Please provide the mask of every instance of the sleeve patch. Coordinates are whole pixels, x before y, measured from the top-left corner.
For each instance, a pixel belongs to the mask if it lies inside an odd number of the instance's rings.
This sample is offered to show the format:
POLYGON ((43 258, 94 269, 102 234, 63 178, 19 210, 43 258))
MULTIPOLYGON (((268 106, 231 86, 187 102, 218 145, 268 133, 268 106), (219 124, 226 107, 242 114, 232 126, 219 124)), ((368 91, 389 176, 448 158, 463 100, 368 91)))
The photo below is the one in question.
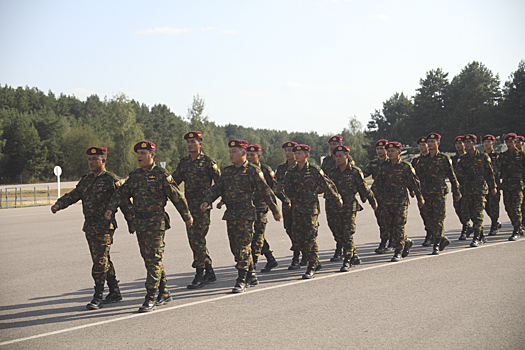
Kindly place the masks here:
POLYGON ((169 183, 173 183, 174 181, 172 177, 172 175, 170 175, 166 177, 166 179, 169 183))
POLYGON ((275 172, 272 170, 270 173, 271 177, 274 178, 275 176, 275 172))
POLYGON ((258 171, 258 174, 260 178, 264 180, 264 173, 263 175, 262 171, 258 171))
POLYGON ((324 176, 325 174, 323 170, 321 169, 320 168, 319 172, 321 176, 324 176))
POLYGON ((217 164, 213 164, 212 169, 213 167, 213 170, 217 171, 218 169, 218 168, 217 164))

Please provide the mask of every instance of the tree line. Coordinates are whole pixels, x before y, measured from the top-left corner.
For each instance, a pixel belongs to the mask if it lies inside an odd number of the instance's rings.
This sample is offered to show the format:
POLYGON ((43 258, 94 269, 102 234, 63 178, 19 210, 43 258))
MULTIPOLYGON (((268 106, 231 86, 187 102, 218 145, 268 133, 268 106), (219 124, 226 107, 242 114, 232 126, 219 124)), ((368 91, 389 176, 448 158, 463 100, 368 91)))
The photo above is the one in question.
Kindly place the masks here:
MULTIPOLYGON (((173 171, 181 158, 187 155, 183 134, 191 130, 201 130, 204 136, 203 151, 216 160, 221 167, 229 165, 227 141, 231 139, 242 139, 261 145, 263 152, 263 162, 275 168, 285 160, 280 145, 289 140, 311 145, 311 162, 320 165, 320 157, 328 155, 327 139, 333 134, 320 135, 316 132, 296 132, 251 128, 233 124, 217 125, 205 113, 205 101, 198 95, 194 97, 186 116, 175 115, 165 104, 157 104, 151 107, 120 94, 102 99, 96 95, 89 96, 85 101, 62 93, 57 97, 51 90, 46 94, 36 87, 14 88, 6 85, 0 88, 0 184, 19 183, 21 176, 24 183, 53 180, 53 168, 57 165, 63 167, 63 180, 75 180, 88 171, 84 151, 93 144, 108 147, 108 169, 123 177, 136 167, 133 145, 144 138, 157 144, 156 162, 166 162, 167 171, 173 171)), ((498 76, 478 62, 470 63, 450 82, 447 74, 440 69, 431 70, 421 80, 415 96, 409 97, 402 93, 396 93, 383 103, 383 108, 373 113, 365 129, 355 116, 349 117, 348 126, 337 133, 344 137, 344 144, 351 148, 352 155, 358 166, 363 167, 374 157, 373 143, 380 138, 399 141, 407 145, 413 144, 417 138, 432 131, 443 135, 442 150, 453 151, 453 137, 470 132, 479 135, 490 133, 499 136, 511 131, 523 134, 525 130, 525 60, 521 62, 502 87, 498 76)))

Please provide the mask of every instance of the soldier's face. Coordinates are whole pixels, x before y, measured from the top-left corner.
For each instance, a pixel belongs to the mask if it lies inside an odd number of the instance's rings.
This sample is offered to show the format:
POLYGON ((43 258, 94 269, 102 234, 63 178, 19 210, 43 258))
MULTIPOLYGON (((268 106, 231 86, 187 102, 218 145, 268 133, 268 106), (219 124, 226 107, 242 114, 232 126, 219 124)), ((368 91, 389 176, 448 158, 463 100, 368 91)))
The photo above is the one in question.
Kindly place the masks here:
POLYGON ((234 164, 239 164, 243 163, 246 157, 246 150, 242 149, 238 147, 233 147, 229 149, 229 153, 230 161, 234 164))
POLYGON ((202 145, 202 142, 198 141, 197 139, 193 138, 194 139, 190 139, 186 140, 186 145, 188 152, 199 152, 202 145))
POLYGON ((333 150, 334 149, 338 146, 342 144, 339 142, 329 142, 329 150, 331 155, 333 150))
POLYGON ((494 141, 486 139, 486 140, 483 141, 483 143, 485 150, 489 150, 489 151, 493 149, 494 141))
POLYGON ((259 162, 260 156, 261 156, 259 152, 247 152, 246 159, 247 157, 248 162, 252 163, 253 164, 258 164, 259 162))
POLYGON ((420 142, 418 145, 418 146, 420 153, 424 154, 428 153, 429 149, 429 147, 427 143, 425 142, 420 142))
POLYGON ((346 166, 348 163, 349 155, 346 153, 342 151, 337 151, 335 154, 335 159, 337 166, 346 166))
POLYGON ((520 140, 516 140, 515 145, 516 148, 521 150, 523 146, 523 144, 525 143, 520 140))
POLYGON ((153 163, 154 153, 147 150, 141 149, 140 148, 137 152, 137 160, 140 167, 144 169, 150 167, 153 163))
POLYGON ((463 152, 465 147, 463 142, 462 141, 459 141, 455 142, 455 147, 458 152, 463 152))
POLYGON ((105 157, 104 159, 101 155, 89 155, 88 158, 88 165, 91 172, 93 172, 97 173, 102 171, 104 167, 106 161, 105 157))
POLYGON ((304 163, 307 159, 309 155, 308 153, 302 150, 300 150, 295 152, 295 160, 299 163, 304 163))
POLYGON ((507 147, 510 151, 514 151, 516 148, 514 140, 505 140, 505 143, 507 147))
POLYGON ((284 150, 284 152, 286 160, 295 160, 295 156, 293 151, 293 147, 285 147, 284 150))
POLYGON ((472 140, 468 139, 463 143, 465 143, 465 147, 468 153, 469 152, 471 151, 474 150, 475 143, 472 140))
POLYGON ((388 148, 387 153, 388 158, 392 161, 399 160, 400 158, 400 156, 401 150, 396 148, 388 148))
POLYGON ((431 151, 437 151, 440 142, 438 140, 434 139, 428 139, 427 141, 428 149, 431 151))
POLYGON ((376 148, 376 152, 379 158, 384 158, 386 157, 386 153, 387 153, 384 146, 379 146, 377 147, 376 148))

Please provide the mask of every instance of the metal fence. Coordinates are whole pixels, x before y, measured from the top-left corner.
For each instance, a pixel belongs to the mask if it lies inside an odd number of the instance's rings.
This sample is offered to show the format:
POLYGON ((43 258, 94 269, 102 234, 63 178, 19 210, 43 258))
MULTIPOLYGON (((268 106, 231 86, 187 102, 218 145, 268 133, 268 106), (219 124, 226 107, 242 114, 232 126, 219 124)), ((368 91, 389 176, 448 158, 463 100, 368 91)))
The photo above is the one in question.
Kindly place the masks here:
POLYGON ((45 205, 51 205, 50 191, 49 186, 42 186, 38 187, 23 187, 15 188, 17 187, 0 189, 0 209, 9 208, 14 208, 26 206, 45 205))

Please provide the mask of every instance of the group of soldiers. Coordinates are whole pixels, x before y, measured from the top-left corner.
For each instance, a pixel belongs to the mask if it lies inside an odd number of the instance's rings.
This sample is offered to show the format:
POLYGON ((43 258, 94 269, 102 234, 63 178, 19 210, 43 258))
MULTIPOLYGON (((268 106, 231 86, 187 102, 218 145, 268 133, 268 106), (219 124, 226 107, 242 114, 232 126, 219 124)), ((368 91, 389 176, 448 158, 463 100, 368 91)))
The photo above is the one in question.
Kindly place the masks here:
POLYGON ((270 209, 276 222, 283 218, 285 230, 290 239, 293 255, 289 270, 296 270, 307 266, 302 278, 311 279, 320 268, 317 240, 320 210, 319 195, 324 193, 327 222, 337 244, 332 262, 342 261, 341 273, 361 263, 353 239, 356 228, 356 214, 363 209, 356 198, 357 193, 364 204, 367 200, 375 212, 380 231, 380 243, 375 252, 379 254, 394 250, 391 261, 396 262, 407 256, 413 243, 405 234, 409 196, 416 197, 427 234, 423 246, 433 246, 432 254, 438 254, 451 242, 444 234, 445 205, 448 188, 445 179, 450 181, 454 199, 454 206, 463 226, 460 241, 475 233, 471 246, 475 247, 487 241, 483 232, 483 211, 484 207, 492 221, 490 235, 495 235, 501 226, 499 222, 499 192, 503 191, 504 203, 514 228, 510 240, 516 240, 523 231, 523 196, 525 173, 525 154, 521 149, 524 138, 511 133, 504 137, 508 150, 502 154, 493 150, 495 138, 491 135, 483 136, 484 154, 476 150, 477 136, 470 134, 455 139, 457 154, 451 158, 439 151, 441 136, 435 132, 417 140, 421 154, 410 163, 401 160, 402 144, 381 139, 374 144, 378 158, 369 163, 363 171, 356 166, 341 136, 332 136, 328 141, 331 155, 324 158, 321 167, 309 162, 310 146, 289 141, 282 145, 286 161, 274 171, 260 161, 262 155, 261 146, 242 140, 229 140, 228 145, 231 165, 220 170, 216 162, 202 152, 203 136, 200 131, 190 131, 184 135, 189 155, 181 159, 172 175, 154 163, 156 144, 143 140, 134 146, 139 168, 131 172, 126 182, 106 170, 107 148, 91 147, 86 151, 90 173, 82 177, 74 190, 61 197, 50 209, 54 213, 82 199, 84 219, 84 230, 93 261, 92 274, 95 283, 93 300, 85 307, 93 310, 122 299, 114 267, 109 255, 116 225, 115 214, 120 206, 127 223, 129 233, 135 233, 147 272, 145 300, 138 312, 147 312, 172 300, 163 264, 165 230, 170 229, 170 219, 165 210, 168 198, 174 205, 185 222, 196 274, 188 289, 198 289, 217 280, 206 243, 212 205, 220 196, 217 208, 226 207, 223 217, 227 224, 228 237, 238 273, 232 292, 239 293, 259 283, 256 273, 259 256, 264 255, 267 261, 261 272, 270 272, 278 264, 264 235, 270 209), (372 174, 374 181, 370 189, 364 179, 372 174), (103 299, 105 282, 110 293, 103 299), (178 186, 184 181, 184 196, 178 186), (277 197, 282 201, 282 213, 277 203, 277 197))

